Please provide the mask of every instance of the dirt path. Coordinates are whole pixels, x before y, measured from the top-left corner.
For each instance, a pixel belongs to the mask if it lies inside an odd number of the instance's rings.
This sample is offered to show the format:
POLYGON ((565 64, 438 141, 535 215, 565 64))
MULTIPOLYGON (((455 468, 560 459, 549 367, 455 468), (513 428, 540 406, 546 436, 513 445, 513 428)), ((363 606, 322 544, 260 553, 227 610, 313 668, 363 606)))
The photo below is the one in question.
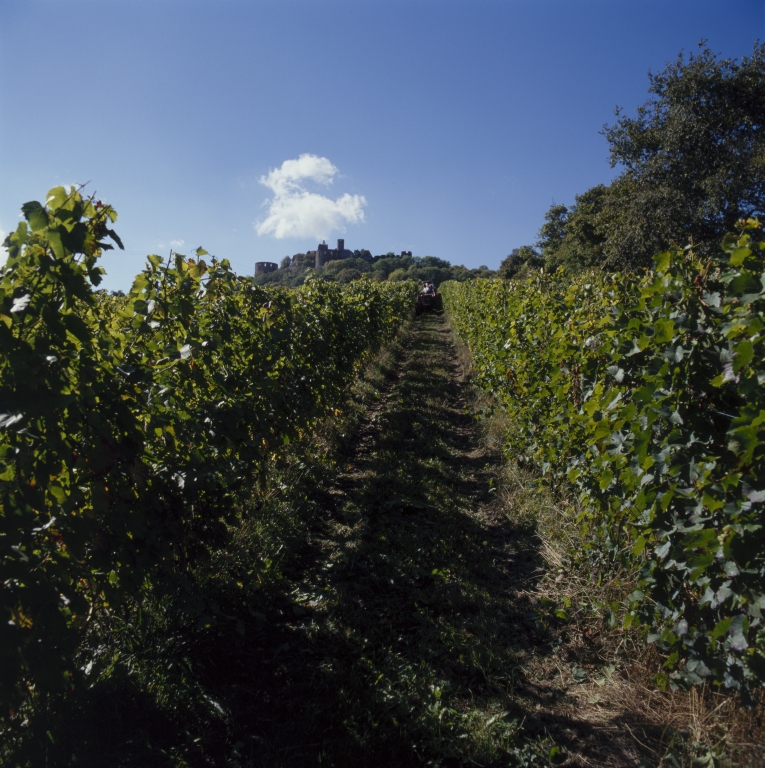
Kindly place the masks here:
MULTIPOLYGON (((239 685, 237 712, 252 741, 240 747, 256 765, 279 766, 536 765, 549 764, 550 734, 580 751, 586 765, 589 739, 596 764, 603 762, 602 745, 587 723, 556 713, 563 689, 530 683, 523 671, 531 652, 544 653, 528 594, 541 565, 532 531, 512 526, 494 493, 500 460, 482 445, 481 430, 471 411, 471 398, 443 316, 424 316, 418 321, 401 358, 395 379, 360 427, 341 474, 315 493, 324 507, 323 521, 311 534, 287 575, 291 596, 278 615, 270 614, 253 648, 253 671, 239 685)), ((607 749, 613 765, 635 765, 616 743, 607 749)))

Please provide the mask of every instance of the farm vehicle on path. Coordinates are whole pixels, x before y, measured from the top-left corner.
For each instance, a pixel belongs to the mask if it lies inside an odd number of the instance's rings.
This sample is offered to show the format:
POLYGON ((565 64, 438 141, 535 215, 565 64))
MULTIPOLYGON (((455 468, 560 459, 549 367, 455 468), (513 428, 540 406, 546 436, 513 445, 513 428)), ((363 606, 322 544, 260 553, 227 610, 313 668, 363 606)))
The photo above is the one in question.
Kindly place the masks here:
POLYGON ((443 307, 442 297, 432 281, 427 280, 422 282, 422 287, 418 293, 415 310, 417 315, 427 311, 441 311, 443 307))

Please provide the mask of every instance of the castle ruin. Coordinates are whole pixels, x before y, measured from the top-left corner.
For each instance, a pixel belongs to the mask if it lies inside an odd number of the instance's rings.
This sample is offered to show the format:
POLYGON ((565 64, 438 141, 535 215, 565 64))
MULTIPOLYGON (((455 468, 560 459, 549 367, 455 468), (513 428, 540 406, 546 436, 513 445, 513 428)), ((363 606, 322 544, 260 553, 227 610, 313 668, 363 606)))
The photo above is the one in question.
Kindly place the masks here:
POLYGON ((327 261, 341 259, 351 255, 351 253, 345 251, 344 243, 344 239, 338 239, 336 249, 329 249, 328 245, 324 241, 317 247, 315 259, 315 268, 319 268, 324 265, 327 261))
POLYGON ((268 274, 277 271, 279 267, 278 264, 271 262, 256 262, 254 276, 256 277, 263 274, 268 274))

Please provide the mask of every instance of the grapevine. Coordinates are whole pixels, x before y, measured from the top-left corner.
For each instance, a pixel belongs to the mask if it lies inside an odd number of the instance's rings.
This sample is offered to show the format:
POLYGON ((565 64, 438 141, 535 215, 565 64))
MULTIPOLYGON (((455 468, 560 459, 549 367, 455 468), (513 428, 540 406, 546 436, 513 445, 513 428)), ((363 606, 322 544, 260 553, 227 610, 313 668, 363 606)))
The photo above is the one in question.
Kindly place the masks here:
POLYGON ((765 530, 762 523, 765 500, 765 397, 765 348, 763 340, 765 309, 765 245, 757 239, 760 224, 743 220, 740 232, 727 236, 717 259, 701 262, 692 249, 673 249, 657 256, 654 268, 643 276, 589 272, 577 276, 537 274, 526 281, 481 280, 442 285, 445 303, 457 330, 473 352, 477 382, 495 395, 514 425, 507 437, 507 452, 517 460, 535 465, 554 482, 572 485, 582 502, 588 558, 597 568, 618 562, 635 575, 638 588, 625 598, 625 626, 641 626, 666 655, 658 683, 673 686, 709 681, 745 692, 765 682, 765 530))
POLYGON ((58 186, 49 192, 44 205, 34 201, 23 206, 24 219, 4 243, 10 256, 0 272, 0 543, 0 701, 4 712, 13 712, 30 696, 63 690, 77 684, 82 674, 74 659, 89 623, 102 612, 117 611, 151 591, 155 596, 190 588, 186 571, 224 541, 241 497, 266 484, 269 463, 282 447, 298 439, 340 406, 360 368, 412 312, 412 284, 356 282, 346 287, 313 280, 295 291, 262 288, 234 274, 229 263, 198 249, 193 258, 152 256, 125 298, 96 291, 104 272, 97 262, 103 250, 123 245, 111 226, 118 216, 112 207, 58 186))

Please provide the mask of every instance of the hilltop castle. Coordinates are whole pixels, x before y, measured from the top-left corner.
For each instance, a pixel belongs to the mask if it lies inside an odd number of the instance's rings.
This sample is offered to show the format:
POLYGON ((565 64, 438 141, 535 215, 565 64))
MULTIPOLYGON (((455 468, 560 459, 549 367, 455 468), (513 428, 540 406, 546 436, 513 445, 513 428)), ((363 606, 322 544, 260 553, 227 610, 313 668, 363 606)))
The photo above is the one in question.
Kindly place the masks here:
POLYGON ((344 239, 338 239, 336 249, 330 249, 325 241, 318 245, 315 255, 315 269, 321 267, 328 261, 347 258, 353 254, 349 251, 346 251, 344 244, 344 239))
MULTIPOLYGON (((347 258, 353 255, 350 250, 345 249, 344 244, 344 239, 338 239, 336 249, 330 249, 325 241, 318 245, 316 251, 306 251, 305 257, 314 257, 314 267, 319 268, 329 261, 347 258)), ((294 270, 298 266, 296 260, 299 254, 292 256, 289 268, 294 270)))
MULTIPOLYGON (((315 251, 308 251, 304 254, 296 254, 290 257, 289 255, 282 261, 282 265, 293 271, 300 266, 306 266, 312 259, 316 270, 330 261, 345 259, 353 256, 353 252, 345 248, 344 239, 337 239, 337 248, 331 249, 324 240, 317 247, 315 251)), ((279 269, 279 265, 272 262, 256 262, 255 267, 255 276, 272 273, 279 269)), ((369 263, 383 256, 372 258, 367 251, 365 258, 369 263)), ((412 256, 412 251, 401 251, 401 257, 412 256)), ((387 255, 394 256, 391 252, 387 255)))

